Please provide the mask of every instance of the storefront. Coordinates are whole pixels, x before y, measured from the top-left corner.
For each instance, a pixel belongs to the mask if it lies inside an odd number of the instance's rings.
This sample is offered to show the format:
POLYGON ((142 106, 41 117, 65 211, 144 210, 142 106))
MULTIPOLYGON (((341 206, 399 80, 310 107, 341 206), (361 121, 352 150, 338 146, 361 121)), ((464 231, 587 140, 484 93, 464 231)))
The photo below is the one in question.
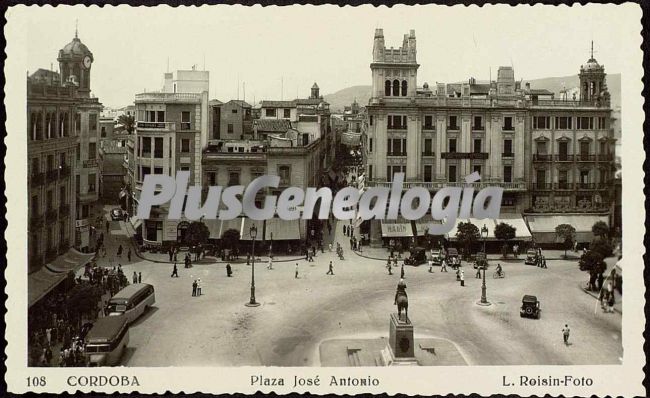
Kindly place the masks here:
POLYGON ((526 220, 536 243, 545 244, 561 243, 558 239, 554 229, 559 225, 564 224, 568 224, 574 227, 576 231, 575 240, 580 244, 590 243, 593 238, 592 227, 597 221, 602 221, 609 225, 609 214, 547 214, 530 214, 526 216, 526 220))

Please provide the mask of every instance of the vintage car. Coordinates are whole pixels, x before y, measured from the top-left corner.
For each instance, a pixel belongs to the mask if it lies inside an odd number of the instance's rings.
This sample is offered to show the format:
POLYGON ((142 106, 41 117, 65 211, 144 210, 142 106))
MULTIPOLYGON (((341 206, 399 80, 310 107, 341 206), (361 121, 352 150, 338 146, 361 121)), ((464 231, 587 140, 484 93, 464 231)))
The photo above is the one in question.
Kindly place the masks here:
POLYGON ((455 263, 456 265, 460 265, 461 260, 457 249, 455 248, 448 248, 446 257, 448 265, 452 265, 455 263))
POLYGON ((478 252, 475 257, 475 260, 473 266, 474 269, 480 268, 481 269, 487 269, 488 267, 488 263, 486 255, 484 252, 478 252))
POLYGON ((112 208, 110 212, 111 219, 115 221, 116 220, 123 220, 124 218, 124 214, 121 208, 112 208))
POLYGON ((433 265, 441 266, 443 258, 447 255, 443 249, 438 249, 436 250, 432 250, 432 261, 433 265))
POLYGON ((520 311, 520 317, 529 317, 539 319, 541 310, 539 301, 536 296, 528 295, 524 295, 522 299, 522 305, 520 311))
POLYGON ((527 249, 526 255, 525 264, 530 265, 536 265, 537 257, 537 250, 533 249, 529 249, 528 251, 527 249))
POLYGON ((427 262, 426 253, 426 249, 421 247, 415 247, 410 250, 410 255, 404 260, 404 264, 408 265, 412 265, 416 266, 427 262))

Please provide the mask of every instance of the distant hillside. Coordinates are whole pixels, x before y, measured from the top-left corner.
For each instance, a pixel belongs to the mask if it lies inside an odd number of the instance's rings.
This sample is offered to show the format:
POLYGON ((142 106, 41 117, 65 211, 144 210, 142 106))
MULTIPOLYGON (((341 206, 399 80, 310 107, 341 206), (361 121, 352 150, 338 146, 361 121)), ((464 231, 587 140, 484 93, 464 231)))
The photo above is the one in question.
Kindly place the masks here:
MULTIPOLYGON (((367 105, 371 92, 371 85, 359 85, 346 88, 324 96, 325 100, 329 103, 332 109, 342 111, 344 107, 349 105, 356 99, 361 106, 367 105)), ((532 88, 536 88, 540 89, 544 88, 556 93, 556 98, 559 98, 559 93, 564 87, 572 93, 572 90, 577 92, 579 82, 577 74, 572 76, 558 77, 553 77, 530 80, 524 80, 523 83, 530 82, 532 88)), ((608 88, 611 95, 612 107, 615 109, 621 105, 621 89, 620 74, 607 74, 607 81, 608 88)))

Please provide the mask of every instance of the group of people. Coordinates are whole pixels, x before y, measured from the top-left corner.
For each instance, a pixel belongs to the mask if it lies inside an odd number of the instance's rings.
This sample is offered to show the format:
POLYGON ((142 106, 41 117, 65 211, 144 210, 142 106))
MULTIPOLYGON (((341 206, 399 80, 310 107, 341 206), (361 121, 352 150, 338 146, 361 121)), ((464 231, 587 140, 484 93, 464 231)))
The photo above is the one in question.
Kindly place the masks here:
POLYGON ((614 313, 614 306, 616 301, 615 297, 614 288, 614 284, 609 280, 605 288, 601 288, 599 300, 601 305, 601 309, 606 313, 614 313))

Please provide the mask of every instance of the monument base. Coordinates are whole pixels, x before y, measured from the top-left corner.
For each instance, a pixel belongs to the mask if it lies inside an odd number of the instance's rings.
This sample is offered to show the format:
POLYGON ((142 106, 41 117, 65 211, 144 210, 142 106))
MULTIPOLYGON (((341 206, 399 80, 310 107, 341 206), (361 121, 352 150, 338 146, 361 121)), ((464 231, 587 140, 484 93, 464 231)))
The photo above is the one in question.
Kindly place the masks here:
POLYGON ((415 357, 414 348, 415 350, 413 327, 410 321, 405 315, 402 320, 394 312, 391 316, 389 330, 389 339, 387 347, 381 353, 381 361, 384 366, 417 365, 418 363, 415 357))

